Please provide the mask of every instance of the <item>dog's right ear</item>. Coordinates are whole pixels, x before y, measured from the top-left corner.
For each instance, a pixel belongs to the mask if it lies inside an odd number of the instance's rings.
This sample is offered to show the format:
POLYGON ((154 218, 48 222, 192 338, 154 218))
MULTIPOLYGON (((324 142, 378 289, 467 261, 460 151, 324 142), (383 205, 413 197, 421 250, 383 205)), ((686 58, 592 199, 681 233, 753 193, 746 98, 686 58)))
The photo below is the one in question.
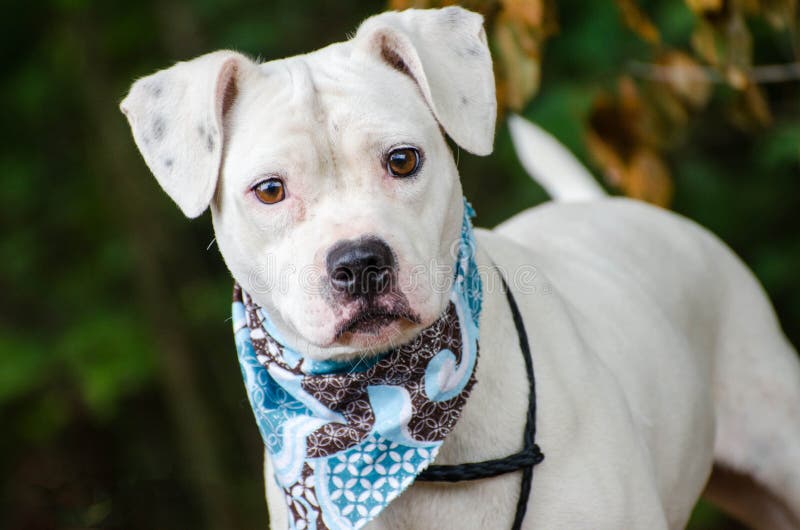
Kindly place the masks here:
POLYGON ((244 55, 231 51, 218 51, 176 65, 136 81, 120 105, 130 124, 135 141, 145 161, 161 186, 188 218, 195 218, 204 212, 213 197, 221 167, 224 141, 224 117, 234 103, 243 76, 256 69, 254 63, 244 55))
POLYGON ((492 62, 481 15, 456 6, 441 9, 410 9, 399 12, 387 12, 371 17, 362 23, 353 39, 356 49, 376 58, 413 79, 438 122, 455 143, 470 152, 481 156, 492 153, 496 115, 496 101, 492 62))

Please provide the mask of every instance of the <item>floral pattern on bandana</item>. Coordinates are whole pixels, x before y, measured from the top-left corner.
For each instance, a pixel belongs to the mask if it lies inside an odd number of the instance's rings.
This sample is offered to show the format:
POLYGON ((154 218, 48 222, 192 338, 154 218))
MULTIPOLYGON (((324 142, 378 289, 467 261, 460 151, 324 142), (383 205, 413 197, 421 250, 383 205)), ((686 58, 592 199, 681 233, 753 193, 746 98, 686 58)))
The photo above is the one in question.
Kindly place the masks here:
POLYGON ((309 367, 302 355, 282 345, 268 315, 237 285, 234 290, 233 321, 237 350, 247 392, 279 486, 284 490, 291 529, 359 529, 376 516, 433 462, 444 439, 452 431, 473 385, 478 353, 478 321, 481 308, 481 284, 474 258, 474 242, 470 219, 475 213, 465 200, 464 219, 450 302, 442 316, 407 344, 375 357, 369 364, 350 371, 334 364, 309 367))

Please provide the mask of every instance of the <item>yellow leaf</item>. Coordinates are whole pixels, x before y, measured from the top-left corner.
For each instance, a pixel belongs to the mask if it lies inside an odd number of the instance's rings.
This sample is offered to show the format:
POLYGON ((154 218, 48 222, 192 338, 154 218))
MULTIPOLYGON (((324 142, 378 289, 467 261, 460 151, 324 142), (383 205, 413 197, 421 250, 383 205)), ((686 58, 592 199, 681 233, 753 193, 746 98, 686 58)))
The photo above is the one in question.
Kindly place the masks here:
POLYGON ((759 86, 752 83, 748 83, 744 90, 740 91, 728 110, 729 117, 734 124, 741 129, 747 131, 762 129, 771 125, 773 118, 767 100, 759 86))
POLYGON ((797 23, 797 0, 760 0, 763 15, 769 24, 774 28, 780 30, 787 28, 794 29, 797 23))
POLYGON ((726 63, 731 67, 745 71, 751 67, 752 63, 752 36, 746 24, 743 16, 737 13, 731 17, 725 27, 724 42, 726 49, 726 63))
POLYGON ((712 85, 708 76, 700 65, 687 54, 677 51, 671 51, 664 54, 657 60, 657 64, 663 67, 668 74, 662 80, 668 88, 684 102, 694 108, 702 108, 710 98, 712 85))
POLYGON ((517 20, 532 28, 542 28, 545 17, 545 6, 543 0, 502 0, 500 2, 507 17, 512 20, 517 20))
POLYGON ((760 8, 760 0, 738 0, 738 4, 736 6, 741 12, 748 16, 754 16, 759 14, 760 8))
POLYGON ((496 20, 494 26, 494 41, 497 52, 496 59, 498 63, 499 77, 503 84, 498 83, 498 87, 502 87, 504 91, 502 100, 506 107, 516 111, 522 110, 538 89, 540 78, 540 65, 538 53, 530 53, 538 50, 525 50, 520 36, 524 36, 517 22, 501 13, 496 20))
POLYGON ((724 0, 686 0, 686 3, 693 12, 701 14, 710 13, 718 13, 724 8, 724 0))
POLYGON ((733 66, 729 66, 725 71, 725 77, 728 82, 734 89, 739 90, 744 90, 748 83, 748 78, 746 73, 741 69, 737 67, 733 66))
POLYGON ((652 44, 658 44, 660 41, 660 34, 658 30, 647 15, 638 5, 635 0, 616 0, 617 5, 620 10, 625 25, 645 41, 652 44))
POLYGON ((643 121, 652 123, 648 132, 649 144, 656 146, 667 146, 689 122, 692 107, 666 84, 662 83, 653 83, 648 88, 648 107, 651 111, 646 114, 653 116, 648 120, 643 121))
POLYGON ((627 169, 621 188, 624 194, 659 206, 666 207, 671 203, 673 192, 673 185, 669 170, 659 154, 649 149, 641 149, 635 153, 627 169))
POLYGON ((700 20, 696 26, 691 36, 691 42, 692 46, 697 53, 703 60, 712 65, 719 65, 720 61, 720 56, 717 44, 717 39, 716 32, 713 26, 705 20, 700 20))

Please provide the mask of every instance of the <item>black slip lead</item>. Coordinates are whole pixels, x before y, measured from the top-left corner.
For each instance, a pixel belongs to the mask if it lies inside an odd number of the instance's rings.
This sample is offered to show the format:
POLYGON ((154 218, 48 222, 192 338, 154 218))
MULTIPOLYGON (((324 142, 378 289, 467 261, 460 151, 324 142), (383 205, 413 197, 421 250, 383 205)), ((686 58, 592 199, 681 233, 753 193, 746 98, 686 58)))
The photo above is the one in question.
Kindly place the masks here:
POLYGON ((529 402, 524 433, 522 450, 506 457, 479 462, 454 465, 431 465, 417 477, 417 481, 442 482, 457 482, 495 477, 503 474, 522 470, 520 489, 512 530, 519 530, 524 519, 533 479, 533 468, 545 458, 535 441, 536 427, 536 407, 535 380, 531 353, 526 329, 514 297, 503 276, 498 271, 513 319, 524 360, 529 383, 529 402))

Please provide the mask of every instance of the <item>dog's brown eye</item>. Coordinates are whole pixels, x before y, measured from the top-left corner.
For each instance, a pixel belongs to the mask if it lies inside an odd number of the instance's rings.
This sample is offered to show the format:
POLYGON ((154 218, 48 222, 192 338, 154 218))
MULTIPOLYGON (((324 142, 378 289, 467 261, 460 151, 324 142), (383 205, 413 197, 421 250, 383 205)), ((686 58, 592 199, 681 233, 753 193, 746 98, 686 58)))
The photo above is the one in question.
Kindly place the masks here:
POLYGON ((265 204, 274 204, 282 201, 285 197, 285 189, 282 181, 277 178, 270 178, 258 183, 253 189, 254 192, 259 201, 265 204))
POLYGON ((395 177, 407 177, 412 175, 419 169, 419 153, 417 149, 410 147, 402 147, 391 151, 388 156, 387 163, 387 168, 391 175, 395 177))

